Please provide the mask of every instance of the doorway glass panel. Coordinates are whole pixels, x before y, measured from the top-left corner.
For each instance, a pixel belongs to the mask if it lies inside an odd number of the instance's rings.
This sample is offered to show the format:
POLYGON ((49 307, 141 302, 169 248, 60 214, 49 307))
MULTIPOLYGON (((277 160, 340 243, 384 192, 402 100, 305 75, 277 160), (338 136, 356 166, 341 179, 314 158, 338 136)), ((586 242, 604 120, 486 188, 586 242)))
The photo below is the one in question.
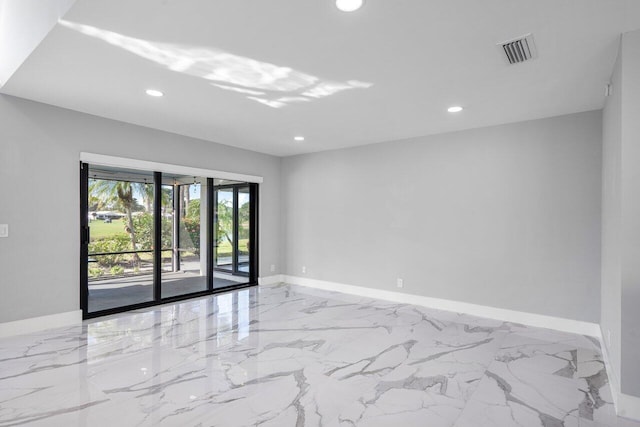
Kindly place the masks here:
POLYGON ((165 182, 173 180, 173 185, 162 185, 170 196, 171 206, 171 214, 166 216, 171 220, 171 225, 163 228, 163 250, 170 249, 171 259, 170 263, 163 262, 162 285, 162 298, 184 295, 207 290, 206 241, 206 221, 200 220, 206 217, 206 178, 188 177, 179 177, 165 177, 165 182))
POLYGON ((89 172, 88 215, 89 227, 88 262, 88 311, 93 312, 145 302, 153 300, 153 205, 154 197, 153 174, 140 171, 119 170, 90 167, 89 172))
POLYGON ((250 187, 246 183, 220 180, 216 180, 214 193, 215 207, 215 240, 216 244, 214 260, 214 288, 218 289, 224 287, 232 286, 249 282, 250 273, 251 253, 251 212, 252 212, 250 187))
MULTIPOLYGON (((161 229, 161 283, 171 280, 174 272, 174 251, 173 246, 174 212, 174 186, 163 183, 161 187, 162 191, 161 212, 162 212, 161 229)), ((162 291, 163 296, 167 295, 163 286, 162 291)))
POLYGON ((234 226, 234 192, 232 188, 226 189, 217 189, 215 198, 216 208, 216 218, 215 225, 216 229, 215 240, 215 254, 214 258, 215 268, 222 271, 233 272, 233 261, 235 253, 234 226))
POLYGON ((250 194, 249 187, 240 187, 238 190, 238 249, 237 254, 238 258, 237 263, 237 273, 247 275, 249 274, 250 256, 250 238, 250 194))

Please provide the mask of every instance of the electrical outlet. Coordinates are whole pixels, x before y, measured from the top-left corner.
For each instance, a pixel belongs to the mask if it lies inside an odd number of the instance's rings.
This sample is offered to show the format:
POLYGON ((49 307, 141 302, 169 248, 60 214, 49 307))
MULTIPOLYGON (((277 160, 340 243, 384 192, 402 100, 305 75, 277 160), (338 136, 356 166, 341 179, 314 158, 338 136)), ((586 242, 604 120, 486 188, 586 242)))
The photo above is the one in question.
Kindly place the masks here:
POLYGON ((399 288, 403 288, 404 284, 404 282, 402 278, 397 278, 397 287, 399 288))
POLYGON ((272 264, 270 267, 270 271, 273 272, 275 272, 276 268, 276 266, 272 264))
POLYGON ((302 270, 301 268, 303 274, 306 274, 306 266, 302 266, 302 270))
POLYGON ((9 225, 7 224, 0 224, 0 238, 5 238, 9 236, 9 225))

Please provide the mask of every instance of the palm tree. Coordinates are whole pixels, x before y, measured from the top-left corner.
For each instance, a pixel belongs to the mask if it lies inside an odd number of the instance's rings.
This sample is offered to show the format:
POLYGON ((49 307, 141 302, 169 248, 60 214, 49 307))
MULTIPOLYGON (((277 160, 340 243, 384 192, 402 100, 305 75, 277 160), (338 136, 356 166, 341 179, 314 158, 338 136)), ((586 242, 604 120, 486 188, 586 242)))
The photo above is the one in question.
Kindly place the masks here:
POLYGON ((217 219, 216 223, 217 233, 216 231, 217 238, 217 242, 219 245, 223 238, 233 245, 233 239, 229 234, 233 229, 233 212, 232 201, 228 200, 218 200, 217 213, 217 219))
MULTIPOLYGON (((135 230, 133 222, 133 211, 137 204, 134 193, 142 194, 146 194, 147 189, 145 184, 110 180, 97 179, 90 180, 89 191, 92 197, 96 197, 106 202, 114 202, 126 212, 127 224, 124 230, 129 234, 132 246, 132 250, 136 250, 137 242, 135 230)), ((137 253, 133 253, 133 261, 136 266, 140 266, 140 259, 137 253)))

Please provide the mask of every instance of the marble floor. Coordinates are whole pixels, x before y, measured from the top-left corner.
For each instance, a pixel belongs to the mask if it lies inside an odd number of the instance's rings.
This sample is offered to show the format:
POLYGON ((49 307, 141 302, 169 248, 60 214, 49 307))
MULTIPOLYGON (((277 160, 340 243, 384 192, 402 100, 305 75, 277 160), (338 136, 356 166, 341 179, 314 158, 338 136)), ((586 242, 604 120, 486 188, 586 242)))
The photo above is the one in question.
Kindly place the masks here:
POLYGON ((259 287, 92 320, 84 325, 0 339, 0 426, 338 426, 425 426, 494 427, 522 426, 567 427, 640 426, 615 417, 599 342, 594 338, 484 319, 471 316, 288 285, 259 287))

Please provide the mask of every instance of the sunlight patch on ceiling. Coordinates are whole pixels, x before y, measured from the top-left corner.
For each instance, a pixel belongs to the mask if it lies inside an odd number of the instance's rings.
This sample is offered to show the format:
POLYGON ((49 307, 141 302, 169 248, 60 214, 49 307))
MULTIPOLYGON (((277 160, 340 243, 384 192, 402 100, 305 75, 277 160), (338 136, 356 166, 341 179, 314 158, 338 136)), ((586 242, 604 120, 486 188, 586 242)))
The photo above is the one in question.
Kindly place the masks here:
POLYGON ((281 108, 290 104, 305 102, 328 97, 342 91, 353 89, 365 89, 371 87, 372 83, 351 80, 344 82, 326 80, 288 67, 280 66, 233 54, 218 49, 206 47, 192 47, 168 43, 153 42, 124 35, 92 26, 59 19, 59 23, 65 27, 104 41, 134 54, 162 65, 173 71, 182 73, 212 81, 212 85, 218 88, 248 95, 246 98, 273 108, 281 108))
POLYGON ((264 92, 248 89, 243 89, 245 88, 231 86, 223 85, 212 83, 213 86, 223 89, 233 91, 240 93, 252 95, 265 95, 265 93, 264 92))

